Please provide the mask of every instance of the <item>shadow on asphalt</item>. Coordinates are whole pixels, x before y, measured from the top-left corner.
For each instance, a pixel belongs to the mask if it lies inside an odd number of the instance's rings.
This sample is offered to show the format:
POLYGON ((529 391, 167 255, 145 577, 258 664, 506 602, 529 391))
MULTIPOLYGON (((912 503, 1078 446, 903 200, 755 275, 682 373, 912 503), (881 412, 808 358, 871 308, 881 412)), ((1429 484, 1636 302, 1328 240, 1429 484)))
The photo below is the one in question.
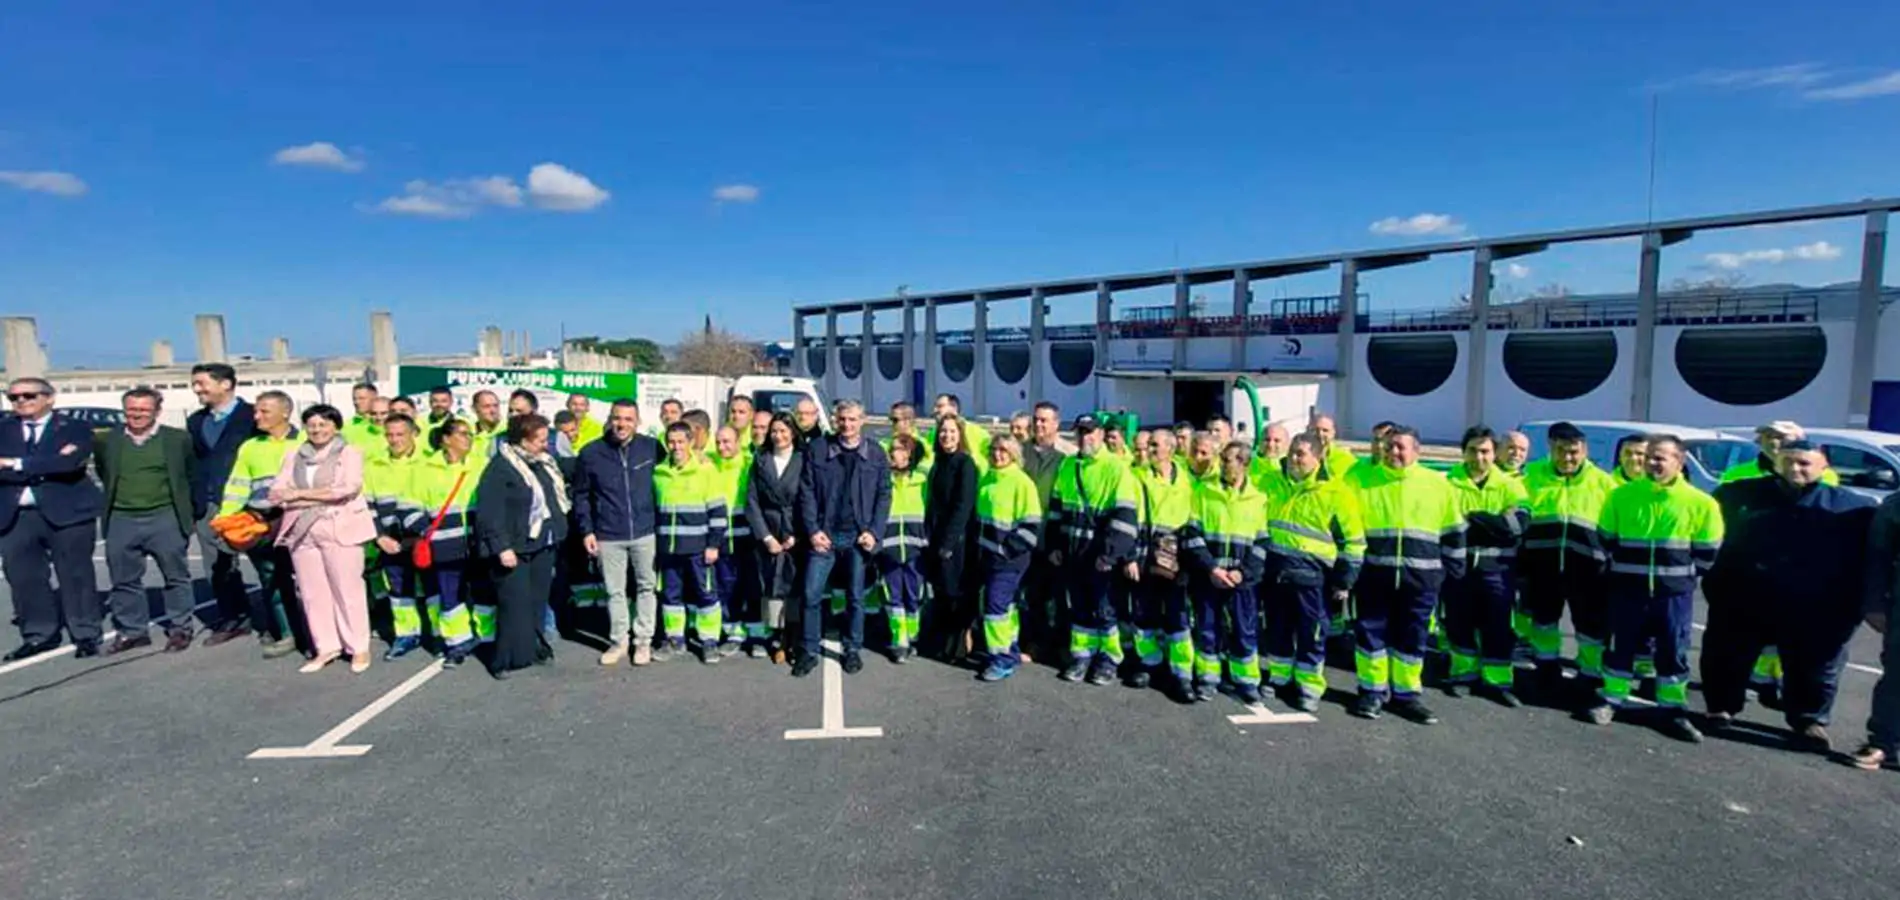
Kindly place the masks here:
POLYGON ((113 658, 54 681, 32 687, 0 698, 0 705, 2 705, 50 691, 66 685, 107 673, 116 668, 137 663, 148 658, 157 656, 164 651, 156 648, 133 656, 113 658))

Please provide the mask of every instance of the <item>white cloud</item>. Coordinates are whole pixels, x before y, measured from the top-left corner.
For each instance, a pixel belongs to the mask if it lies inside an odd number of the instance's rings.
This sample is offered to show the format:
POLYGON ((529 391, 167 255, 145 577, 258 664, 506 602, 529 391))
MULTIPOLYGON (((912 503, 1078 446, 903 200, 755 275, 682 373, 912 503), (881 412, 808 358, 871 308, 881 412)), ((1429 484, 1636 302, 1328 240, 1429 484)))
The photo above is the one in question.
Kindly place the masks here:
POLYGON ((318 141, 309 144, 282 148, 272 156, 273 164, 303 166, 345 172, 361 172, 366 165, 360 155, 347 154, 332 142, 318 141))
POLYGON ((65 197, 77 197, 86 194, 89 189, 85 182, 76 176, 66 172, 50 171, 34 171, 0 170, 0 183, 25 191, 43 193, 65 197))
POLYGON ((436 184, 425 180, 413 180, 404 185, 402 195, 386 199, 372 207, 377 211, 393 214, 445 219, 459 219, 471 217, 484 206, 519 207, 523 202, 522 188, 506 176, 494 175, 484 177, 450 180, 436 184))
POLYGON ((1811 100, 1855 100, 1881 96, 1900 94, 1900 71, 1894 71, 1878 76, 1825 88, 1819 88, 1806 91, 1802 96, 1811 100))
POLYGON ((712 193, 713 199, 720 202, 749 203, 756 201, 760 196, 761 192, 758 187, 748 184, 730 184, 716 187, 712 193))
POLYGON ((592 210, 607 202, 611 195, 584 176, 556 163, 548 162, 536 165, 530 171, 527 182, 527 189, 530 200, 540 209, 565 212, 580 212, 592 210))
POLYGON ((1704 258, 1706 264, 1717 269, 1733 270, 1754 264, 1776 265, 1789 261, 1830 261, 1842 257, 1842 248, 1823 240, 1787 249, 1773 248, 1733 252, 1708 253, 1704 258))
POLYGON ((1515 262, 1509 262, 1506 267, 1506 273, 1509 278, 1519 280, 1527 279, 1532 275, 1533 271, 1530 266, 1515 262))
POLYGON ((1389 217, 1373 222, 1369 228, 1373 234, 1391 236, 1457 236, 1466 233, 1466 226, 1447 214, 1435 213, 1420 213, 1407 218, 1389 217))
POLYGON ((1706 70, 1668 84, 1662 87, 1690 86, 1744 90, 1775 88, 1796 88, 1813 86, 1833 76, 1832 72, 1815 63, 1800 63, 1747 69, 1706 70))

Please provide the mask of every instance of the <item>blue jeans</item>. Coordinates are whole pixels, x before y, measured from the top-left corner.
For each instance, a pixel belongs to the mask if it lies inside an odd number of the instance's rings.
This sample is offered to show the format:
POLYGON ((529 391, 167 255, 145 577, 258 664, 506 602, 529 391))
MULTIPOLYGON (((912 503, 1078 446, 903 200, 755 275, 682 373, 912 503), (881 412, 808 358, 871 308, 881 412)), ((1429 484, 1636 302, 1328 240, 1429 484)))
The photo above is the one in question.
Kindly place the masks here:
POLYGON ((820 653, 829 586, 834 568, 841 564, 844 571, 847 619, 842 645, 845 652, 855 652, 862 648, 864 627, 864 599, 869 587, 869 574, 873 570, 872 556, 856 546, 834 545, 832 552, 827 554, 814 552, 808 556, 804 577, 802 629, 802 641, 805 652, 815 656, 820 653))

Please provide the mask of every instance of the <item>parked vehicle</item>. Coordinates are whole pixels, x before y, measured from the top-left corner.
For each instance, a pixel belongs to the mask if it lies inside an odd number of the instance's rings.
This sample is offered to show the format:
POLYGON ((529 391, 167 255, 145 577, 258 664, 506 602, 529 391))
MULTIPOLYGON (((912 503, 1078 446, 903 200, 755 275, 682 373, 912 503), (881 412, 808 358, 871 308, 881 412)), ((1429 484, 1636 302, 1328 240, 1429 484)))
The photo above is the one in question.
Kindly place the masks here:
MULTIPOLYGON (((1900 434, 1866 430, 1823 428, 1804 428, 1808 439, 1822 449, 1828 457, 1830 465, 1840 476, 1842 486, 1877 500, 1883 499, 1900 488, 1900 434)), ((1720 431, 1746 439, 1752 439, 1756 431, 1751 427, 1723 427, 1720 431)))
MULTIPOLYGON (((1569 420, 1585 434, 1590 461, 1607 471, 1616 469, 1615 448, 1621 439, 1628 436, 1661 433, 1673 434, 1683 441, 1686 454, 1684 469, 1692 484, 1706 491, 1713 491, 1720 481, 1721 474, 1729 467, 1751 459, 1758 452, 1752 441, 1713 429, 1658 423, 1627 421, 1587 421, 1569 420)), ((1548 455, 1547 436, 1549 427, 1560 420, 1538 420, 1518 426, 1531 439, 1531 459, 1540 459, 1548 455)))
POLYGON ((401 366, 397 373, 397 393, 425 403, 428 392, 438 386, 447 387, 455 397, 456 408, 466 414, 475 393, 485 389, 500 393, 504 401, 511 391, 524 388, 535 394, 544 412, 559 410, 569 394, 580 393, 593 399, 591 415, 603 422, 614 399, 631 398, 640 406, 642 421, 650 427, 658 424, 663 402, 676 399, 688 409, 704 409, 719 422, 725 421, 727 403, 736 395, 750 396, 758 408, 791 410, 800 399, 809 398, 819 405, 821 425, 830 428, 829 410, 815 380, 780 376, 746 376, 734 379, 711 375, 648 373, 613 373, 547 369, 401 366))

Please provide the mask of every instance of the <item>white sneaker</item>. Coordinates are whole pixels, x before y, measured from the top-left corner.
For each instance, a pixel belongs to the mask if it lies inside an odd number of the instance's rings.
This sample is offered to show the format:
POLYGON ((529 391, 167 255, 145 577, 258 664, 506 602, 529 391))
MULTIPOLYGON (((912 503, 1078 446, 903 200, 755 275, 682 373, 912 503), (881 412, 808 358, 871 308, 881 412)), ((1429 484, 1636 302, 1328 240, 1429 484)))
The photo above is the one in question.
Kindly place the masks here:
POLYGON ((640 645, 634 648, 632 656, 632 665, 637 666, 646 666, 652 664, 652 649, 649 643, 642 642, 640 645))
POLYGON ((599 661, 600 666, 615 666, 622 662, 626 657, 628 649, 626 643, 618 643, 601 654, 599 661))

